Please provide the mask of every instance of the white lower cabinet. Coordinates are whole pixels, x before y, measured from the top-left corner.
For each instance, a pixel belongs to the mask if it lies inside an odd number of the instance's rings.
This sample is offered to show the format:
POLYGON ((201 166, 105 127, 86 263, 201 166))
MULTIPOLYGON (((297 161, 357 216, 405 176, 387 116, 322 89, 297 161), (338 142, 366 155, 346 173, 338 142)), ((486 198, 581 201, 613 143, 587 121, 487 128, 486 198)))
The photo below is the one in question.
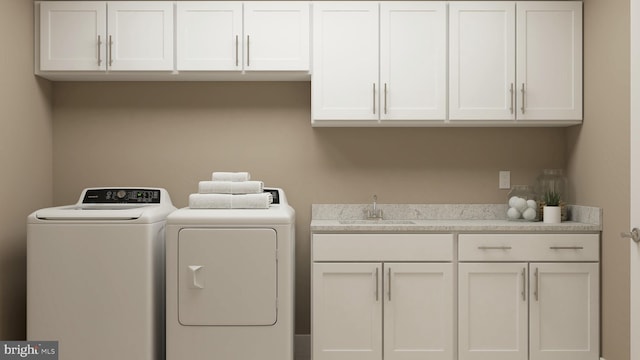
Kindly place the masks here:
POLYGON ((599 265, 595 263, 531 263, 530 268, 530 284, 531 289, 529 330, 530 336, 530 360, 576 360, 599 359, 599 265))
POLYGON ((383 286, 384 292, 384 325, 383 329, 384 359, 408 360, 429 359, 437 360, 452 359, 453 331, 453 265, 449 263, 385 263, 383 267, 385 280, 383 286))
POLYGON ((459 360, 526 360, 528 336, 527 331, 527 302, 525 296, 527 263, 460 263, 459 268, 459 360))
MULTIPOLYGON (((413 262, 401 262, 402 252, 392 254, 393 259, 383 257, 374 262, 358 262, 367 258, 367 253, 375 254, 389 243, 407 244, 406 240, 422 239, 428 243, 430 235, 416 234, 392 235, 385 239, 383 235, 371 234, 372 240, 369 246, 360 242, 367 234, 358 234, 351 238, 343 234, 314 236, 314 253, 322 253, 318 258, 314 257, 312 283, 312 333, 313 339, 312 354, 314 360, 433 360, 454 360, 453 346, 454 334, 454 293, 453 264, 449 262, 413 262), (330 241, 336 237, 351 244, 363 244, 362 250, 363 256, 354 256, 352 262, 325 262, 324 259, 331 257, 319 242, 330 241)), ((452 235, 438 234, 432 243, 445 243, 450 254, 453 246, 452 235)), ((415 253, 407 251, 407 258, 415 257, 415 253)), ((343 257, 336 252, 336 259, 343 257)))
POLYGON ((382 355, 382 304, 380 296, 382 266, 378 263, 318 263, 313 265, 314 296, 313 307, 313 359, 338 359, 369 360, 380 359, 382 355))
POLYGON ((458 351, 460 360, 599 360, 599 293, 598 234, 533 235, 501 234, 460 234, 459 239, 459 296, 458 351))

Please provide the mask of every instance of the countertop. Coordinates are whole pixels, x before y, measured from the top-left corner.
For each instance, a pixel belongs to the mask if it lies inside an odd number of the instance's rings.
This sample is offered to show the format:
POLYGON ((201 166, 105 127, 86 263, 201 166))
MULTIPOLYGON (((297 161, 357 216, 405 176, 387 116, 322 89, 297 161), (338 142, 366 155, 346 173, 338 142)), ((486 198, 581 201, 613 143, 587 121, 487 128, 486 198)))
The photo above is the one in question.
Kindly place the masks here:
POLYGON ((383 221, 371 220, 363 221, 367 210, 372 208, 370 204, 312 204, 312 211, 311 232, 325 232, 480 232, 598 232, 602 230, 602 212, 601 208, 572 205, 568 205, 568 220, 558 224, 547 224, 540 221, 535 222, 506 220, 506 205, 498 204, 379 204, 378 208, 383 209, 383 221))

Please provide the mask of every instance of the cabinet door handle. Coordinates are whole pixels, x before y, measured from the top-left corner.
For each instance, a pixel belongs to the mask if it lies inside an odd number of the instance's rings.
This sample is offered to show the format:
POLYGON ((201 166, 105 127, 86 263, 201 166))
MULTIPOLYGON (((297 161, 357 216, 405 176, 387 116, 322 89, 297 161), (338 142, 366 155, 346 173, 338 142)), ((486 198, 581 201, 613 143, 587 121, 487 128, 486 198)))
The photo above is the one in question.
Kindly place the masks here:
POLYGON ((376 98, 375 100, 376 94, 376 85, 377 84, 373 83, 373 114, 376 114, 376 98))
POLYGON ((536 301, 540 300, 539 299, 539 269, 537 268, 536 267, 534 277, 535 275, 535 283, 534 296, 536 301))
POLYGON ((514 85, 512 82, 510 85, 510 113, 513 114, 514 112, 514 85))
POLYGON ((387 114, 387 83, 385 83, 384 86, 384 114, 387 114))
POLYGON ((521 272, 523 285, 522 290, 522 295, 523 301, 526 301, 526 268, 522 268, 522 274, 521 272))
POLYGON ((581 246, 552 246, 548 248, 552 250, 581 250, 585 248, 581 246))
POLYGON ((525 85, 526 84, 522 83, 521 88, 522 101, 521 106, 521 110, 522 114, 525 114, 525 85))
POLYGON ((376 268, 375 275, 375 297, 376 301, 379 301, 379 270, 380 269, 376 268))
POLYGON ((101 47, 102 43, 101 39, 101 35, 98 35, 97 44, 98 50, 97 54, 98 60, 98 66, 101 66, 102 61, 101 56, 101 47))
POLYGON ((250 37, 251 36, 247 35, 247 67, 251 66, 250 65, 250 37))
POLYGON ((481 250, 510 250, 513 248, 510 246, 478 246, 478 249, 481 250))
POLYGON ((236 35, 235 40, 235 66, 238 67, 239 65, 239 37, 240 36, 236 35))
POLYGON ((109 35, 109 58, 108 63, 110 67, 112 66, 113 62, 112 52, 113 44, 112 35, 109 35))
POLYGON ((391 301, 391 291, 392 277, 392 273, 391 268, 389 268, 388 273, 388 300, 391 301))

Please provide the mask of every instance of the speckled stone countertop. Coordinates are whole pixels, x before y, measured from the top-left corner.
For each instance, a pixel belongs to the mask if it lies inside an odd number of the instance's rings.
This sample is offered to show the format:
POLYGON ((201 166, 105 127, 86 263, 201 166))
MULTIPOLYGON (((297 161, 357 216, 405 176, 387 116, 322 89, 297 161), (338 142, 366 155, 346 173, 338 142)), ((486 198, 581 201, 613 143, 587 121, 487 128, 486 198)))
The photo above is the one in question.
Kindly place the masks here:
POLYGON ((516 221, 506 221, 507 206, 502 204, 378 204, 378 208, 383 210, 383 220, 365 220, 367 211, 371 209, 371 204, 312 204, 312 211, 311 232, 318 232, 501 232, 596 232, 602 230, 602 208, 571 205, 568 208, 568 220, 559 224, 546 224, 542 222, 516 221))

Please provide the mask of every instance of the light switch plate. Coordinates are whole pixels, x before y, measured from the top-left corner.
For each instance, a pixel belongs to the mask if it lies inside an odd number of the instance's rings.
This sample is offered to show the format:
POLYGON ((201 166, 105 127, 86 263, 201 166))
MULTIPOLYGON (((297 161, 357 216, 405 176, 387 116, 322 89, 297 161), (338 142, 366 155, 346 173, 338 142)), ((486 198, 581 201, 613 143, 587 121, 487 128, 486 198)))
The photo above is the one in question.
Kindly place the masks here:
POLYGON ((499 171, 499 189, 509 189, 511 188, 510 181, 510 171, 499 171))

